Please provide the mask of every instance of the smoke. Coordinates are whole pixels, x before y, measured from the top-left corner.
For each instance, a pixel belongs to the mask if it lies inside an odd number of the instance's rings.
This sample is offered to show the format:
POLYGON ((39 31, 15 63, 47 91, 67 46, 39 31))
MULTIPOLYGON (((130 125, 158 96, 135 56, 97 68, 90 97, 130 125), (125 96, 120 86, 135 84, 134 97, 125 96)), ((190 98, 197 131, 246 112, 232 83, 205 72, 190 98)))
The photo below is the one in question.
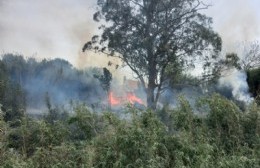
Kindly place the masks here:
POLYGON ((234 69, 233 69, 229 71, 219 79, 218 84, 218 90, 222 90, 221 94, 225 94, 226 97, 231 98, 231 96, 235 99, 242 102, 249 103, 253 101, 253 99, 249 93, 249 89, 247 81, 247 76, 245 72, 234 69), (230 90, 230 93, 227 91, 230 90), (231 95, 229 94, 231 93, 231 95))
POLYGON ((247 81, 247 75, 244 71, 240 71, 236 69, 232 69, 227 72, 224 73, 220 79, 219 79, 217 84, 215 84, 207 86, 209 90, 208 89, 207 94, 205 94, 205 88, 200 86, 176 86, 170 89, 165 90, 161 96, 158 105, 159 103, 159 108, 161 108, 165 105, 173 109, 179 106, 179 96, 183 97, 190 103, 191 107, 195 110, 196 103, 200 98, 204 97, 209 94, 209 95, 216 92, 222 95, 231 100, 235 100, 236 103, 240 103, 237 105, 247 105, 251 103, 254 99, 249 92, 249 87, 247 81))
MULTIPOLYGON (((243 56, 243 52, 241 48, 241 44, 245 42, 255 41, 260 40, 260 13, 258 8, 260 5, 260 0, 228 0, 230 1, 222 0, 206 0, 206 2, 213 5, 205 13, 213 18, 213 27, 215 31, 219 33, 223 41, 223 53, 233 52, 237 52, 239 56, 243 56)), ((246 80, 247 78, 246 72, 233 69, 224 74, 219 80, 217 87, 217 91, 228 98, 233 98, 238 101, 241 101, 246 103, 250 103, 253 99, 248 92, 249 88, 246 80)))
MULTIPOLYGON (((95 10, 95 0, 43 0, 45 1, 39 0, 9 0, 7 1, 1 1, 0 10, 0 37, 1 35, 0 44, 0 50, 4 52, 11 52, 20 53, 24 55, 34 55, 40 58, 51 58, 56 57, 63 58, 70 61, 73 65, 82 66, 83 62, 78 60, 80 56, 78 53, 80 52, 83 45, 95 32, 97 28, 96 23, 92 19, 92 15, 95 10)), ((88 62, 84 63, 88 65, 88 62)))
MULTIPOLYGON (((59 57, 70 61, 74 66, 82 68, 89 66, 106 66, 111 59, 99 54, 89 52, 84 54, 81 51, 83 44, 90 39, 92 35, 97 33, 98 24, 93 21, 92 17, 96 7, 96 0, 22 0, 0 0, 0 51, 8 52, 17 52, 29 56, 33 55, 40 58, 48 58, 59 57)), ((214 6, 204 12, 213 18, 213 27, 216 32, 219 32, 224 42, 225 48, 231 51, 235 50, 231 47, 238 42, 255 40, 260 38, 260 13, 257 8, 260 4, 260 0, 214 0, 206 0, 214 6)), ((228 84, 232 89, 232 94, 239 99, 249 99, 242 96, 246 94, 246 89, 245 80, 242 72, 236 72, 234 77, 225 77, 220 80, 220 85, 228 84), (234 85, 230 78, 240 79, 243 83, 234 85)), ((125 71, 117 71, 113 65, 110 69, 114 76, 119 76, 122 80, 125 75, 125 71)), ((118 59, 111 60, 115 65, 121 63, 118 59)), ((128 76, 133 76, 128 70, 128 76)))
POLYGON ((50 59, 57 58, 62 58, 67 60, 74 66, 81 69, 88 67, 107 67, 110 60, 114 65, 108 68, 113 74, 113 76, 118 76, 122 81, 125 71, 126 70, 119 69, 115 69, 115 66, 121 64, 120 59, 114 59, 92 52, 83 53, 82 48, 85 43, 90 40, 93 35, 98 33, 98 24, 92 20, 96 7, 96 0, 43 0, 10 0, 6 1, 0 0, 0 51, 7 53, 13 52, 16 53, 31 57, 32 56, 38 59, 46 58, 50 59))
POLYGON ((25 59, 22 56, 10 54, 5 54, 1 60, 4 64, 11 82, 19 84, 25 93, 25 97, 27 106, 27 113, 35 113, 41 109, 45 109, 46 105, 46 98, 48 97, 52 105, 60 107, 61 106, 66 107, 71 105, 69 103, 80 102, 84 103, 88 105, 98 105, 102 103, 106 97, 104 92, 101 86, 99 81, 92 76, 97 73, 101 70, 97 68, 90 68, 83 70, 79 70, 75 68, 68 62, 64 60, 60 59, 56 59, 48 61, 43 59, 40 63, 33 58, 25 59))
POLYGON ((162 94, 161 96, 158 104, 159 108, 165 107, 163 106, 166 105, 170 108, 173 109, 179 106, 179 98, 182 97, 190 103, 191 107, 193 107, 195 110, 195 107, 197 100, 203 97, 203 91, 199 86, 195 86, 188 85, 184 86, 178 86, 171 88, 166 89, 162 94))
MULTIPOLYGON (((92 16, 96 9, 96 0, 36 0, 0 0, 0 51, 9 53, 11 52, 20 53, 24 55, 42 58, 48 58, 59 57, 70 61, 75 67, 82 68, 88 66, 107 66, 107 62, 111 60, 103 55, 99 55, 95 53, 82 53, 81 50, 85 42, 92 38, 90 37, 97 33, 98 24, 93 21, 92 16)), ((221 34, 225 46, 233 45, 234 43, 259 38, 260 23, 258 19, 260 15, 256 6, 260 6, 260 1, 256 0, 220 0, 216 1, 210 0, 206 0, 214 5, 207 10, 205 10, 206 14, 213 17, 214 25, 214 29, 221 34)), ((116 64, 120 64, 120 60, 113 60, 116 64)))
POLYGON ((228 52, 232 52, 236 51, 237 44, 246 41, 254 41, 260 39, 260 13, 258 8, 260 5, 260 1, 256 0, 214 0, 216 1, 211 0, 207 0, 208 4, 209 3, 213 5, 205 13, 213 18, 213 24, 214 30, 218 32, 221 36, 223 41, 223 48, 228 52))

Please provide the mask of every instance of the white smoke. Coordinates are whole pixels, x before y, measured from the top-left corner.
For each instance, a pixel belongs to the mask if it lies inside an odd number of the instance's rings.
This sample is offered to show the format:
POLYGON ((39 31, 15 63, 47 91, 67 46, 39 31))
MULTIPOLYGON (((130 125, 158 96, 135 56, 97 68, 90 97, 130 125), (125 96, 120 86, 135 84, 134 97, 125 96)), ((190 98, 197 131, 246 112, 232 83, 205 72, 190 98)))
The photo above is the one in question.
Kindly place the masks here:
POLYGON ((92 19, 95 8, 96 0, 0 0, 0 52, 8 53, 13 52, 28 56, 34 55, 32 56, 39 58, 50 58, 59 57, 70 61, 73 65, 78 66, 79 63, 81 65, 92 64, 88 62, 78 61, 79 53, 81 53, 83 45, 88 41, 95 32, 98 27, 92 19))
POLYGON ((233 98, 239 101, 241 101, 247 103, 251 103, 253 100, 249 92, 249 89, 247 81, 247 74, 243 71, 235 69, 233 69, 227 72, 219 79, 218 84, 221 88, 222 87, 230 88, 232 93, 233 98))

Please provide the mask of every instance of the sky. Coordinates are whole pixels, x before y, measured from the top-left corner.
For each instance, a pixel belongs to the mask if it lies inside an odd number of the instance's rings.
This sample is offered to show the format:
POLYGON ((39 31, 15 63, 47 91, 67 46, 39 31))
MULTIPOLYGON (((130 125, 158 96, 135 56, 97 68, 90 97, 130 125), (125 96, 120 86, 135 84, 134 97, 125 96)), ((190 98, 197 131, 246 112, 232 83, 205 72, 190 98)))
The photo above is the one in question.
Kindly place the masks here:
MULTIPOLYGON (((95 0, 0 0, 0 53, 19 53, 27 57, 46 58, 63 58, 69 61, 77 67, 82 68, 88 66, 107 66, 108 58, 99 54, 87 53, 82 53, 82 47, 86 41, 90 40, 91 36, 97 33, 97 24, 92 20, 95 9, 95 0)), ((222 36, 224 50, 231 52, 236 52, 237 44, 247 41, 255 41, 260 39, 260 13, 258 9, 260 6, 260 0, 204 0, 213 5, 204 13, 213 18, 213 29, 222 36)))
POLYGON ((213 24, 214 30, 220 34, 223 41, 223 49, 228 52, 232 52, 232 51, 236 52, 237 48, 241 43, 246 42, 254 42, 260 40, 260 13, 259 9, 260 5, 260 0, 208 0, 208 3, 213 5, 206 11, 206 14, 213 18, 213 24))

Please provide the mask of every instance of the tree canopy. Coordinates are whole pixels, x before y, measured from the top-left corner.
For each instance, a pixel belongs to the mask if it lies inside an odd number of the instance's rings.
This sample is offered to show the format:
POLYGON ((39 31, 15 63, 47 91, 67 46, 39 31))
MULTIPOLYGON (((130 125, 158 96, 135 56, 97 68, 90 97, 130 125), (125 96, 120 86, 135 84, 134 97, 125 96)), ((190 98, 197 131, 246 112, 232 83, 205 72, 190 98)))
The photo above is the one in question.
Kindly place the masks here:
POLYGON ((240 64, 242 69, 246 71, 248 71, 252 69, 255 69, 260 68, 260 46, 259 42, 252 42, 248 44, 246 44, 242 47, 244 48, 244 52, 239 61, 240 64))
POLYGON ((211 26, 212 19, 198 12, 209 7, 200 0, 123 0, 119 1, 113 0, 98 0, 99 9, 94 15, 94 21, 107 21, 99 27, 103 31, 101 36, 95 35, 92 39, 84 45, 83 50, 92 49, 105 53, 111 56, 118 57, 135 73, 143 85, 146 89, 148 107, 156 108, 156 104, 160 94, 166 81, 165 72, 169 65, 184 66, 196 65, 195 60, 199 56, 204 56, 205 59, 209 59, 209 57, 215 58, 217 54, 221 49, 221 39, 218 34, 213 31, 211 26), (203 54, 204 51, 210 51, 209 54, 203 54))

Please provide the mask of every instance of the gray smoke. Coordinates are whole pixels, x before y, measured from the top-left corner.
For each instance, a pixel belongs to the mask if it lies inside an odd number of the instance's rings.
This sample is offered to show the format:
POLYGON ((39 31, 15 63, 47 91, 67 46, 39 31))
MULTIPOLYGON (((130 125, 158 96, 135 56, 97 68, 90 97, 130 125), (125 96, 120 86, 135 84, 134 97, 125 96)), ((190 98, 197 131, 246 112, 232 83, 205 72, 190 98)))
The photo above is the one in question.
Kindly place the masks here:
POLYGON ((93 77, 94 74, 99 73, 100 70, 97 68, 90 68, 83 70, 79 70, 75 68, 68 62, 64 60, 60 59, 36 61, 34 58, 24 59, 21 55, 5 54, 1 59, 5 66, 7 70, 7 74, 12 82, 19 84, 25 93, 26 100, 27 106, 27 112, 36 111, 35 109, 41 110, 46 108, 46 98, 48 97, 53 107, 57 106, 69 106, 73 102, 77 102, 84 103, 90 106, 94 104, 101 104, 106 96, 98 80, 93 77))
MULTIPOLYGON (((84 67, 90 64, 100 64, 104 65, 106 61, 101 61, 106 57, 94 57, 92 55, 82 55, 81 49, 85 42, 89 40, 96 31, 98 25, 92 20, 92 16, 96 8, 96 0, 11 0, 0 0, 0 51, 21 53, 24 55, 34 55, 41 58, 59 57, 68 60, 74 65, 84 67)), ((207 10, 205 10, 206 14, 213 17, 214 29, 221 34, 225 46, 238 42, 248 40, 252 41, 260 37, 259 27, 259 13, 257 8, 260 4, 260 0, 204 0, 214 5, 207 10)))
POLYGON ((213 18, 213 23, 214 29, 221 35, 223 42, 223 48, 228 52, 232 52, 236 51, 236 47, 237 43, 240 43, 246 41, 254 41, 260 39, 260 14, 259 10, 260 2, 259 0, 205 0, 213 6, 204 12, 213 18))
MULTIPOLYGON (((222 93, 224 94, 228 94, 230 90, 230 92, 235 100, 241 101, 247 103, 247 104, 253 101, 253 99, 250 94, 249 91, 249 89, 247 81, 247 76, 245 72, 244 71, 240 71, 236 69, 232 69, 224 74, 219 80, 218 83, 218 89, 220 90, 224 90, 226 91, 222 93)), ((228 97, 230 97, 230 95, 225 95, 228 97)))
MULTIPOLYGON (((73 65, 77 65, 79 63, 78 58, 78 54, 85 42, 90 38, 97 28, 94 21, 92 21, 92 15, 95 10, 95 0, 19 0, 0 0, 0 51, 8 52, 17 52, 26 55, 31 56, 33 55, 39 58, 51 58, 56 57, 63 58, 70 61, 73 65)), ((85 64, 89 64, 86 61, 85 64)))
POLYGON ((173 88, 169 88, 163 92, 161 96, 158 104, 159 108, 164 107, 162 106, 166 105, 170 108, 173 109, 179 106, 179 98, 182 97, 189 102, 192 107, 195 107, 196 103, 198 99, 204 97, 202 89, 198 86, 184 85, 185 86, 181 86, 173 88))

